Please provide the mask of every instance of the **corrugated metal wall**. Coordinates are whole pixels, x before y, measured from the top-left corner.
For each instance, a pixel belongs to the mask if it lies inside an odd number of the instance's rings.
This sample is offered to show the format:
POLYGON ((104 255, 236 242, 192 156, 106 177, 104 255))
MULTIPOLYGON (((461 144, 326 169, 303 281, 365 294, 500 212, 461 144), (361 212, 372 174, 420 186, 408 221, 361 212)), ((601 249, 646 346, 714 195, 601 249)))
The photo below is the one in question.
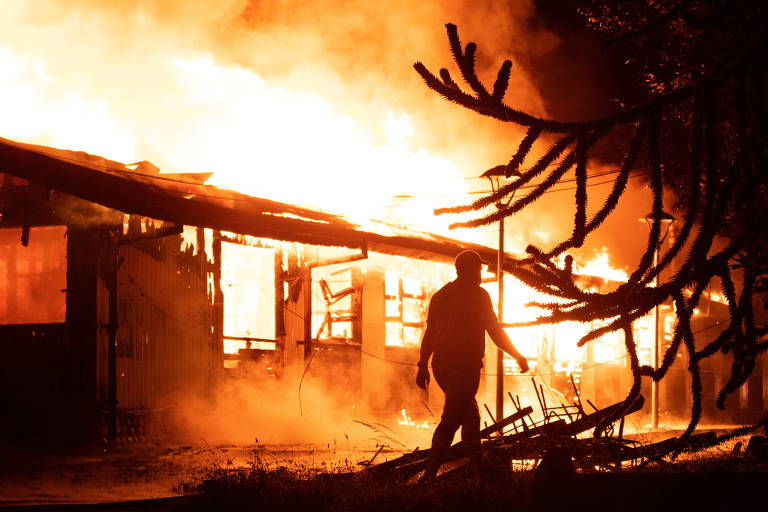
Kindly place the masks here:
POLYGON ((216 315, 212 282, 213 265, 205 251, 205 243, 198 243, 196 248, 181 249, 181 236, 176 235, 124 245, 119 248, 118 292, 117 389, 118 402, 120 409, 164 410, 191 396, 205 397, 215 384, 222 366, 220 331, 214 327, 216 315))

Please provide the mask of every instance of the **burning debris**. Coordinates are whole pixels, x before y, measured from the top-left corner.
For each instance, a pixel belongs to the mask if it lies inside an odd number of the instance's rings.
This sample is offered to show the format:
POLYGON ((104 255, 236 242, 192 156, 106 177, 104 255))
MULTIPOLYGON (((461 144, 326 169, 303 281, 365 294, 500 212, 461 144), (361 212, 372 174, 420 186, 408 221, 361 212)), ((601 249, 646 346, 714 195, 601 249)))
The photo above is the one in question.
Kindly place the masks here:
POLYGON ((406 409, 401 409, 401 417, 397 419, 398 425, 405 426, 409 426, 421 429, 430 429, 431 427, 428 421, 417 422, 412 419, 407 413, 406 409))
MULTIPOLYGON (((705 433, 683 439, 673 438, 649 444, 643 444, 624 437, 625 417, 642 409, 644 402, 642 395, 631 403, 619 402, 603 409, 597 409, 588 401, 594 412, 585 412, 579 395, 571 406, 549 406, 541 393, 536 389, 542 419, 535 421, 532 417, 534 410, 531 406, 521 407, 519 397, 510 397, 516 409, 514 413, 481 430, 483 453, 491 473, 501 476, 511 471, 514 461, 540 461, 544 468, 547 454, 567 452, 567 459, 580 469, 620 468, 627 464, 634 466, 642 465, 673 450, 689 450, 711 443, 716 437, 714 433, 705 433), (584 437, 585 432, 598 428, 602 429, 606 435, 584 437)), ((375 478, 390 482, 403 482, 411 480, 423 470, 430 451, 417 449, 400 457, 368 467, 362 471, 375 478)), ((463 471, 468 463, 461 441, 450 447, 443 460, 444 471, 439 478, 449 478, 452 473, 463 471)), ((532 379, 533 388, 537 388, 536 382, 532 379)))

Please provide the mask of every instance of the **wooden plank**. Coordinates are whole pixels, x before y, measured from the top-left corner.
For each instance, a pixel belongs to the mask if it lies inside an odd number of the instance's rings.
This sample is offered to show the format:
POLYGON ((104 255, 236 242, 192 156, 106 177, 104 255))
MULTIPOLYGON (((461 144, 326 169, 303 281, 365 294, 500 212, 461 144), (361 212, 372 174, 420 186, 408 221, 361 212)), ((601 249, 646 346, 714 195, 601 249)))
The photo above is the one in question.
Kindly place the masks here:
MULTIPOLYGON (((545 443, 549 442, 548 435, 561 435, 566 424, 562 419, 518 433, 506 436, 498 440, 487 441, 483 446, 487 449, 502 447, 506 450, 511 448, 510 444, 519 445, 526 441, 533 441, 540 452, 545 443), (538 440, 543 441, 538 444, 538 440)), ((422 469, 430 450, 420 450, 391 461, 368 468, 376 474, 394 480, 402 480, 416 474, 422 469)), ((449 448, 443 458, 443 465, 463 458, 466 456, 460 442, 449 448)))
POLYGON ((488 437, 495 432, 499 431, 511 424, 533 413, 533 409, 530 405, 499 421, 481 430, 480 435, 482 439, 488 437))
MULTIPOLYGON (((518 432, 501 437, 499 447, 511 452, 510 456, 524 448, 526 458, 533 452, 539 453, 547 441, 546 437, 573 436, 592 428, 615 413, 625 405, 623 401, 583 417, 571 423, 567 423, 562 419, 541 425, 522 432, 518 432), (508 446, 535 439, 532 446, 521 447, 508 446)), ((365 470, 395 478, 405 478, 416 473, 423 468, 423 461, 429 456, 429 450, 425 449, 406 454, 399 458, 370 467, 365 470)), ((525 408, 480 432, 487 436, 501 428, 498 424, 504 423, 509 424, 530 414, 529 407, 525 408)), ((448 448, 442 463, 447 463, 465 457, 460 442, 448 448)), ((644 397, 640 396, 623 415, 628 415, 642 408, 644 401, 644 397)), ((492 441, 484 445, 490 449, 494 446, 492 441)))
MULTIPOLYGON (((366 469, 373 471, 384 471, 395 468, 399 466, 427 459, 430 449, 423 449, 411 452, 400 457, 371 467, 366 469)), ((528 406, 499 421, 485 428, 480 431, 481 438, 485 438, 524 417, 530 415, 533 411, 532 407, 528 406)), ((446 462, 449 455, 454 453, 459 454, 463 453, 462 442, 458 442, 450 447, 446 456, 446 462)))
MULTIPOLYGON (((566 432, 570 435, 576 435, 580 433, 596 426, 600 423, 614 414, 624 406, 624 402, 619 402, 608 407, 587 415, 573 422, 566 425, 566 432)), ((641 394, 623 415, 625 416, 640 410, 644 404, 644 397, 641 394)))

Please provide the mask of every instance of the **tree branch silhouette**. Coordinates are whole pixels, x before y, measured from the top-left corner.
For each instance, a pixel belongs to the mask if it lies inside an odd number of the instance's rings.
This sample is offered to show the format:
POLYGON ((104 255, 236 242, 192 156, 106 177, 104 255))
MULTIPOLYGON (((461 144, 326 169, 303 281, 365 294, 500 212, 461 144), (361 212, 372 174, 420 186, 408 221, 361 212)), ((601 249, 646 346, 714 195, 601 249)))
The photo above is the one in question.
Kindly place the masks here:
MULTIPOLYGON (((623 405, 628 408, 638 396, 642 377, 662 381, 683 346, 687 354, 692 393, 690 421, 680 443, 692 434, 702 416, 701 362, 719 352, 732 357, 731 375, 717 395, 716 407, 724 409, 727 397, 744 384, 754 370, 758 354, 768 351, 767 326, 757 324, 754 314, 755 294, 768 290, 768 266, 764 257, 768 243, 768 159, 766 155, 765 33, 756 32, 731 49, 716 69, 637 106, 600 119, 577 122, 564 122, 532 116, 503 102, 509 86, 512 64, 508 59, 502 63, 490 93, 475 71, 476 44, 462 46, 456 25, 445 25, 452 55, 465 86, 460 86, 445 67, 435 75, 419 61, 413 66, 429 88, 450 101, 481 115, 523 127, 526 131, 505 167, 507 178, 518 172, 533 148, 547 146, 536 162, 517 179, 468 204, 436 209, 435 215, 478 211, 518 192, 522 193, 508 206, 467 221, 451 224, 451 228, 485 226, 525 209, 553 187, 570 169, 575 171, 574 213, 572 234, 548 250, 529 245, 526 257, 513 261, 511 273, 527 285, 559 299, 552 302, 534 304, 548 312, 536 320, 513 325, 526 326, 565 321, 603 322, 577 342, 580 346, 613 331, 623 331, 634 380, 623 405), (630 170, 640 167, 647 171, 652 194, 650 229, 644 250, 627 282, 606 294, 581 290, 572 271, 573 258, 564 252, 580 247, 614 210, 625 191, 630 170), (663 240, 662 229, 667 146, 665 142, 672 116, 684 120, 688 146, 675 154, 684 154, 686 162, 678 172, 685 176, 689 196, 684 206, 682 226, 674 243, 654 262, 654 255, 663 240), (621 127, 630 127, 632 132, 611 191, 591 218, 587 219, 588 189, 586 185, 590 154, 598 143, 621 127), (676 318, 672 342, 663 355, 659 369, 640 365, 631 324, 667 300, 673 302, 676 318), (698 350, 691 322, 709 284, 719 282, 727 302, 730 319, 712 342, 698 350), (725 249, 714 251, 716 237, 727 230, 725 211, 733 212, 744 221, 743 229, 731 233, 725 249), (671 277, 655 285, 657 277, 680 255, 683 259, 671 277), (737 271, 740 287, 733 281, 737 271)), ((625 37, 637 37, 681 17, 695 18, 684 2, 652 22, 655 26, 636 30, 625 37)), ((598 437, 622 412, 595 428, 598 437)), ((765 26, 764 9, 758 9, 758 25, 765 26)), ((768 424, 768 415, 757 424, 768 424)))

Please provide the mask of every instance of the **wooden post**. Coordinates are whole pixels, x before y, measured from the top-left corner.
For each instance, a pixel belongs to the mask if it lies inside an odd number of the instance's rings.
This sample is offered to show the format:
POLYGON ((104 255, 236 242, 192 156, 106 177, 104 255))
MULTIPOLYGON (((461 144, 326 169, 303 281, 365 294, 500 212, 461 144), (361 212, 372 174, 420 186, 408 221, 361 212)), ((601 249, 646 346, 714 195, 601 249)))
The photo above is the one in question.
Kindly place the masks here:
POLYGON ((104 259, 104 268, 105 283, 108 293, 108 317, 107 332, 108 336, 107 349, 107 402, 108 406, 107 425, 107 437, 110 442, 117 441, 118 425, 117 408, 118 404, 117 391, 117 341, 118 319, 118 262, 119 254, 118 241, 120 234, 115 228, 108 231, 107 253, 104 259))
POLYGON ((285 369, 285 344, 286 332, 284 314, 285 316, 285 294, 284 289, 285 277, 283 267, 283 253, 282 249, 279 245, 274 252, 274 271, 275 333, 276 346, 275 351, 276 356, 274 363, 279 370, 278 376, 283 377, 285 369))
MULTIPOLYGON (((504 249, 504 220, 503 217, 499 220, 499 234, 497 264, 498 296, 498 318, 499 322, 503 327, 504 317, 503 313, 504 305, 504 275, 503 271, 504 249)), ((497 374, 496 389, 496 420, 501 421, 504 417, 503 396, 504 386, 504 368, 503 364, 504 358, 504 352, 500 349, 496 349, 496 370, 497 374)))
POLYGON ((222 236, 221 231, 213 231, 212 249, 213 255, 213 278, 214 296, 213 300, 214 308, 213 336, 217 354, 216 361, 216 370, 214 374, 214 383, 218 383, 219 378, 223 375, 224 356, 223 335, 224 311, 224 298, 221 286, 222 268, 222 236))
POLYGON ((312 342, 312 285, 311 268, 305 264, 301 267, 302 293, 304 298, 303 311, 303 327, 304 349, 304 363, 305 369, 312 356, 313 347, 312 342))

